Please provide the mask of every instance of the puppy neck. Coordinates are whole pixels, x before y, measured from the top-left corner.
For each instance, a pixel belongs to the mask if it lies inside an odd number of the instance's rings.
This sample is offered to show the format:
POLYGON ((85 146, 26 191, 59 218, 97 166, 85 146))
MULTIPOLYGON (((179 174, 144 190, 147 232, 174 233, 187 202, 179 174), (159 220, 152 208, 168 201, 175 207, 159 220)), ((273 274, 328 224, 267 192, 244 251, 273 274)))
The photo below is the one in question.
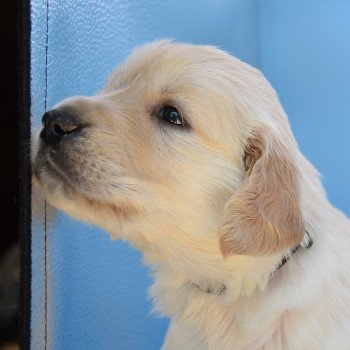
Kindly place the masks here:
MULTIPOLYGON (((306 230, 305 233, 304 238, 301 243, 296 246, 292 248, 287 250, 287 251, 282 257, 282 258, 275 269, 271 274, 271 278, 273 278, 275 273, 283 267, 288 261, 291 257, 301 249, 307 250, 312 246, 313 242, 312 238, 306 230)), ((194 286, 204 293, 212 295, 221 296, 227 291, 227 287, 224 283, 216 282, 203 281, 202 283, 193 283, 194 286)))
POLYGON ((153 271, 156 278, 156 285, 154 289, 163 291, 156 295, 183 293, 180 291, 186 291, 191 290, 191 293, 205 293, 209 295, 214 295, 221 298, 225 302, 232 302, 243 296, 249 297, 259 290, 265 290, 268 284, 271 274, 275 269, 281 259, 281 254, 263 257, 235 256, 224 259, 219 249, 210 251, 201 251, 197 252, 192 250, 181 249, 181 252, 177 246, 177 253, 172 249, 172 254, 167 254, 164 252, 162 257, 157 254, 149 252, 145 254, 145 261, 153 266, 153 271))

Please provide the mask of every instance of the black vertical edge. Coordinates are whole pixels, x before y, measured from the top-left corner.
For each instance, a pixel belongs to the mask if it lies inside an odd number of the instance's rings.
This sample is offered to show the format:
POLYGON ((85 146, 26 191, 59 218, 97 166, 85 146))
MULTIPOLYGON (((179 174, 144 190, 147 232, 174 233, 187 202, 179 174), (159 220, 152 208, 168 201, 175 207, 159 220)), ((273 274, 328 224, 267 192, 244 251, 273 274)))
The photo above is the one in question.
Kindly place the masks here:
POLYGON ((17 41, 18 63, 17 77, 18 85, 18 126, 19 155, 18 159, 19 163, 19 194, 18 227, 21 244, 21 277, 20 308, 21 312, 20 319, 20 346, 22 350, 30 349, 31 329, 31 175, 30 152, 30 138, 31 134, 30 115, 31 98, 30 87, 30 39, 31 29, 30 6, 30 0, 18 0, 17 6, 17 41))

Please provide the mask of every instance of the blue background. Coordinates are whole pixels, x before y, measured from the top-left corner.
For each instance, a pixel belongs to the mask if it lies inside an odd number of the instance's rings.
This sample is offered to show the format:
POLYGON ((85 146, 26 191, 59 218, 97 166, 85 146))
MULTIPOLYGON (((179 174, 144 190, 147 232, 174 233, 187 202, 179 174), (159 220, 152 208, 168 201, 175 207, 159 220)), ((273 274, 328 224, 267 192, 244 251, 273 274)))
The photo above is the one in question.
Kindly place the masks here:
MULTIPOLYGON (((137 45, 160 38, 169 37, 192 43, 217 45, 262 70, 276 89, 286 110, 302 150, 321 172, 331 201, 345 212, 350 213, 348 175, 349 171, 348 136, 350 128, 349 102, 350 60, 350 2, 337 0, 322 1, 252 0, 120 0, 116 1, 70 0, 32 0, 32 107, 33 129, 39 124, 42 114, 63 98, 76 94, 87 95, 96 93, 104 84, 110 71, 137 45)), ((152 303, 147 298, 147 287, 152 283, 146 268, 142 266, 141 255, 124 243, 111 241, 106 233, 70 219, 60 212, 45 224, 45 204, 39 203, 39 213, 33 217, 33 251, 32 349, 160 349, 169 320, 151 315, 152 303)))
POLYGON ((333 0, 283 1, 265 0, 261 2, 259 14, 259 67, 274 86, 289 117, 295 135, 303 152, 318 169, 322 176, 330 201, 349 215, 350 211, 350 175, 349 135, 350 129, 350 2, 346 0, 333 0))

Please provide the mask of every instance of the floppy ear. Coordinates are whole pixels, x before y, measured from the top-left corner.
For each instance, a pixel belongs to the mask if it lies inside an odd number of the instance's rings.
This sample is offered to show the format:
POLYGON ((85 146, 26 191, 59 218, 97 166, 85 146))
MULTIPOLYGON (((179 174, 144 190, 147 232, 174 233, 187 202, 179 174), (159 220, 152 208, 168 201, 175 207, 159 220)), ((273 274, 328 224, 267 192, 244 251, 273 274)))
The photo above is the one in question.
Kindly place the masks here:
POLYGON ((268 127, 262 126, 253 131, 247 142, 245 153, 246 176, 240 188, 227 202, 219 232, 220 248, 224 256, 234 255, 248 255, 255 256, 275 253, 293 247, 302 241, 304 233, 304 226, 300 206, 298 176, 292 154, 288 150, 287 146, 280 141, 268 127))

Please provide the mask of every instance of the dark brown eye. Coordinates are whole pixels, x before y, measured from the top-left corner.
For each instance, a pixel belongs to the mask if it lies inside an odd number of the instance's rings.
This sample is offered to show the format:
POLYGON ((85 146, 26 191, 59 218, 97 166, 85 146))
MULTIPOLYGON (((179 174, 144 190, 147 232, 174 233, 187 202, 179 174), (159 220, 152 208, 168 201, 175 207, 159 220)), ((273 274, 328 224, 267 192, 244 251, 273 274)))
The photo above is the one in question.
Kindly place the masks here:
POLYGON ((185 124, 183 119, 180 113, 176 108, 172 107, 164 107, 164 108, 160 110, 158 116, 164 121, 172 124, 179 125, 183 125, 185 124))

